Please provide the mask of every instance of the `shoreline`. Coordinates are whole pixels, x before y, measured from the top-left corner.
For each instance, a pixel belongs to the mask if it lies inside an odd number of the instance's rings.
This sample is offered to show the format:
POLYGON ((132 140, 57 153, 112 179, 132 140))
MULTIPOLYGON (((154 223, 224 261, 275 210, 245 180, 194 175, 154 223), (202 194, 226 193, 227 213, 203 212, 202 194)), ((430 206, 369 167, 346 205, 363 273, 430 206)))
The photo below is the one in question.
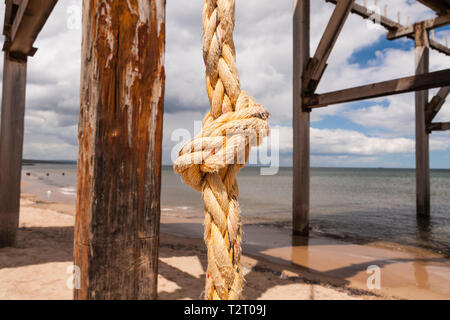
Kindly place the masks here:
MULTIPOLYGON (((433 215, 431 222, 423 222, 416 220, 415 213, 406 214, 402 213, 394 220, 385 217, 397 216, 398 212, 389 212, 366 211, 352 208, 346 211, 345 207, 332 211, 330 215, 333 218, 328 218, 329 209, 317 207, 311 215, 311 233, 321 237, 325 237, 354 244, 368 245, 409 252, 429 252, 441 254, 450 259, 448 236, 444 235, 442 230, 448 230, 446 220, 442 221, 442 207, 440 215, 433 215), (382 216, 380 222, 376 219, 372 222, 372 216, 382 216), (354 221, 356 227, 352 227, 354 221), (383 226, 389 226, 386 230, 383 226)), ((69 168, 60 168, 56 169, 42 169, 38 174, 34 173, 29 176, 24 174, 22 180, 28 184, 23 189, 24 193, 36 195, 39 202, 64 213, 70 212, 70 205, 75 206, 76 198, 76 184, 73 180, 73 172, 68 182, 61 179, 61 174, 68 173, 69 168), (46 171, 51 172, 51 178, 56 177, 56 181, 47 181, 45 175, 46 171), (48 203, 58 203, 56 206, 48 203), (60 208, 67 204, 67 208, 60 208)), ((274 212, 272 207, 255 211, 250 201, 243 209, 247 214, 243 214, 242 220, 245 225, 265 225, 278 228, 284 228, 288 234, 292 227, 291 216, 289 208, 285 206, 280 210, 274 212)), ((203 219, 203 212, 202 203, 199 196, 189 193, 190 190, 179 190, 176 192, 184 192, 180 198, 187 201, 174 200, 166 196, 170 190, 166 189, 162 196, 162 214, 203 219)), ((175 182, 168 175, 166 185, 172 186, 175 182)))
MULTIPOLYGON (((51 209, 55 204, 36 203, 31 195, 24 195, 21 201, 21 213, 17 247, 0 249, 0 300, 71 300, 73 291, 66 286, 70 275, 69 269, 72 264, 74 215, 55 211, 51 209)), ((378 299, 380 296, 341 285, 334 285, 323 281, 306 278, 294 268, 245 252, 242 258, 242 268, 246 277, 245 298, 251 300, 292 299, 296 300, 313 299, 351 300, 356 299, 378 299)), ((160 235, 160 246, 158 288, 160 300, 185 299, 202 300, 205 272, 207 265, 207 253, 202 238, 180 236, 175 233, 162 231, 160 235)), ((179 218, 163 216, 162 227, 177 223, 189 224, 179 218)))
MULTIPOLYGON (((441 255, 424 250, 389 249, 379 244, 357 244, 329 237, 313 232, 308 241, 298 237, 291 238, 289 228, 258 223, 244 225, 243 255, 242 262, 247 281, 244 296, 248 299, 388 299, 450 299, 450 260, 441 255), (367 286, 367 268, 373 264, 381 267, 381 290, 369 290, 367 286)), ((40 201, 36 196, 23 193, 18 248, 0 249, 0 282, 5 285, 0 288, 0 299, 71 299, 71 293, 64 287, 67 280, 67 268, 72 264, 73 232, 75 206, 53 202, 40 201), (54 287, 58 282, 58 290, 54 287)), ((163 208, 161 219, 160 273, 159 282, 160 299, 199 299, 204 285, 204 275, 206 268, 206 249, 203 242, 203 219, 192 217, 180 208, 163 208)))
MULTIPOLYGON (((322 231, 317 228, 313 227, 310 231, 311 236, 321 238, 321 237, 343 242, 349 244, 364 245, 377 248, 399 251, 407 253, 426 255, 429 254, 433 255, 436 254, 443 258, 450 259, 450 255, 424 246, 415 246, 394 242, 376 240, 355 236, 350 236, 337 233, 322 231)), ((32 207, 51 210, 63 214, 75 216, 75 205, 53 201, 48 201, 33 194, 22 193, 21 198, 33 202, 32 207)), ((203 220, 194 209, 186 207, 161 207, 161 218, 180 218, 187 222, 194 222, 202 224, 203 220)), ((243 220, 243 227, 249 226, 264 227, 282 230, 287 234, 291 234, 292 230, 290 221, 268 221, 261 218, 251 217, 243 220)), ((192 233, 183 235, 195 238, 203 236, 198 234, 192 233)), ((29 187, 32 183, 24 182, 22 187, 29 187)))
MULTIPOLYGON (((269 261, 285 268, 304 280, 327 285, 350 291, 355 290, 364 295, 372 295, 379 298, 390 299, 450 299, 450 260, 438 254, 425 250, 411 251, 387 248, 378 244, 355 244, 312 233, 309 239, 298 237, 292 237, 287 229, 274 228, 273 226, 255 225, 244 225, 243 253, 247 256, 255 258, 261 258, 265 261, 269 261), (371 266, 379 266, 382 277, 382 285, 380 290, 367 290, 367 280, 370 275, 366 270, 371 266)), ((161 232, 187 238, 201 238, 202 226, 200 221, 194 222, 189 219, 175 218, 177 219, 162 219, 161 232)))

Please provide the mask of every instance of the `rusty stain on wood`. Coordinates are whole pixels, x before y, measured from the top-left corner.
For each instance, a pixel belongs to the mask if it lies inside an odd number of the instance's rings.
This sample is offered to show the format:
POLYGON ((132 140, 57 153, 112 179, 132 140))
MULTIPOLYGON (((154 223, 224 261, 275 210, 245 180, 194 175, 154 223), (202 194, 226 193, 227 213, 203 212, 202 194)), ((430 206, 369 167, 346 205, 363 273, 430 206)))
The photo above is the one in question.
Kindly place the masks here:
POLYGON ((165 44, 165 0, 138 1, 83 0, 83 24, 81 102, 79 129, 78 192, 74 258, 76 264, 81 270, 81 290, 75 290, 75 299, 155 299, 157 294, 157 267, 159 232, 162 132, 165 75, 164 66, 165 44))

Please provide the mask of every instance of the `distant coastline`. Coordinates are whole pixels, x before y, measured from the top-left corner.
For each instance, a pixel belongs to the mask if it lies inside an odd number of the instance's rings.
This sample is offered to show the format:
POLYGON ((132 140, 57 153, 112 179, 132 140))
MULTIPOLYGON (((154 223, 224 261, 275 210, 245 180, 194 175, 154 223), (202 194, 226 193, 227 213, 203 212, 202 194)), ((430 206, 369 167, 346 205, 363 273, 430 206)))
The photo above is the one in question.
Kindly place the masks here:
MULTIPOLYGON (((38 164, 49 164, 70 165, 74 165, 78 164, 76 160, 44 160, 26 159, 22 159, 22 166, 32 166, 38 164)), ((313 169, 348 169, 371 170, 404 170, 406 171, 415 170, 415 168, 405 168, 383 167, 330 167, 314 166, 310 168, 313 169)), ((431 171, 449 171, 450 168, 430 168, 431 171)), ((247 165, 246 168, 261 168, 267 166, 247 165)), ((172 168, 172 165, 164 164, 163 163, 162 168, 166 169, 168 168, 172 168)), ((292 166, 280 166, 279 169, 292 169, 292 166)))
MULTIPOLYGON (((311 225, 314 231, 327 235, 354 242, 382 242, 428 249, 450 257, 450 222, 448 214, 450 210, 450 170, 441 170, 435 169, 430 171, 431 183, 433 191, 431 220, 429 225, 416 222, 415 195, 415 169, 361 168, 321 168, 313 167, 311 171, 311 225)), ((292 220, 292 168, 281 167, 276 176, 262 176, 259 168, 248 166, 239 175, 240 197, 244 223, 265 223, 289 227, 292 220), (255 200, 257 194, 265 195, 255 200)), ((51 201, 75 205, 77 189, 77 167, 74 161, 44 161, 26 160, 23 172, 23 181, 28 182, 30 186, 23 189, 25 193, 35 195, 43 201, 49 201, 48 191, 51 191, 51 201)), ((175 174, 171 166, 163 166, 161 176, 161 208, 175 208, 180 216, 203 218, 203 204, 197 193, 188 188, 179 176, 175 174)))
POLYGON ((39 160, 23 159, 22 161, 22 165, 25 166, 33 166, 37 164, 57 164, 72 165, 76 165, 77 163, 77 161, 65 160, 39 160))

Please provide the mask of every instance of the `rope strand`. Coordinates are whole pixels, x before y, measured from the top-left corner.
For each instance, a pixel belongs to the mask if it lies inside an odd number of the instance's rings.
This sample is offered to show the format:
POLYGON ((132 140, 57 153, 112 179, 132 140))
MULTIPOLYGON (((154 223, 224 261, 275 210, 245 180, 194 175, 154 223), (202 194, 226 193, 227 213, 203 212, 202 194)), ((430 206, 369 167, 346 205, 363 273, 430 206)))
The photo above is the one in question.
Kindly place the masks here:
POLYGON ((242 294, 244 278, 240 263, 242 235, 241 213, 238 201, 239 193, 236 176, 248 160, 251 147, 259 145, 269 133, 268 121, 269 113, 251 97, 241 90, 240 81, 236 64, 236 56, 233 35, 235 23, 235 0, 204 0, 203 11, 203 56, 206 68, 206 86, 211 108, 204 120, 201 133, 182 148, 174 165, 175 173, 182 174, 186 183, 196 190, 201 191, 205 207, 204 238, 208 251, 208 266, 206 279, 205 300, 238 300, 243 298, 242 294))

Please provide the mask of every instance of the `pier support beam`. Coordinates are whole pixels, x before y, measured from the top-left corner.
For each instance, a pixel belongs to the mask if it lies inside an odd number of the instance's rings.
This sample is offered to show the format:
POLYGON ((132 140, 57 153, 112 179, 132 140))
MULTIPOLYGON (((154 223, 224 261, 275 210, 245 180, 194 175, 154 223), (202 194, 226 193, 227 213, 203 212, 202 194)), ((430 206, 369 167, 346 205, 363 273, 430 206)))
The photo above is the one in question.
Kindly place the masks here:
POLYGON ((4 56, 3 81, 0 144, 0 247, 14 246, 19 222, 20 200, 21 176, 24 130, 24 121, 27 68, 27 57, 14 57, 6 50, 4 56))
POLYGON ((83 22, 81 97, 79 129, 78 187, 74 258, 75 269, 80 271, 80 288, 74 290, 75 299, 110 299, 145 300, 157 298, 158 253, 159 238, 162 135, 165 75, 164 66, 165 42, 165 0, 130 1, 83 0, 83 22))
MULTIPOLYGON (((415 95, 416 115, 416 188, 417 210, 417 215, 421 217, 428 217, 430 214, 430 178, 429 155, 429 134, 426 120, 426 116, 429 94, 427 89, 422 91, 417 91, 415 95)), ((429 43, 428 32, 423 23, 414 25, 415 31, 415 56, 416 74, 422 74, 429 72, 429 43)))
POLYGON ((304 108, 303 99, 306 89, 303 84, 304 74, 310 58, 310 0, 294 0, 293 25, 293 56, 294 60, 293 85, 293 231, 294 235, 300 235, 307 236, 309 232, 310 192, 310 110, 304 108))

